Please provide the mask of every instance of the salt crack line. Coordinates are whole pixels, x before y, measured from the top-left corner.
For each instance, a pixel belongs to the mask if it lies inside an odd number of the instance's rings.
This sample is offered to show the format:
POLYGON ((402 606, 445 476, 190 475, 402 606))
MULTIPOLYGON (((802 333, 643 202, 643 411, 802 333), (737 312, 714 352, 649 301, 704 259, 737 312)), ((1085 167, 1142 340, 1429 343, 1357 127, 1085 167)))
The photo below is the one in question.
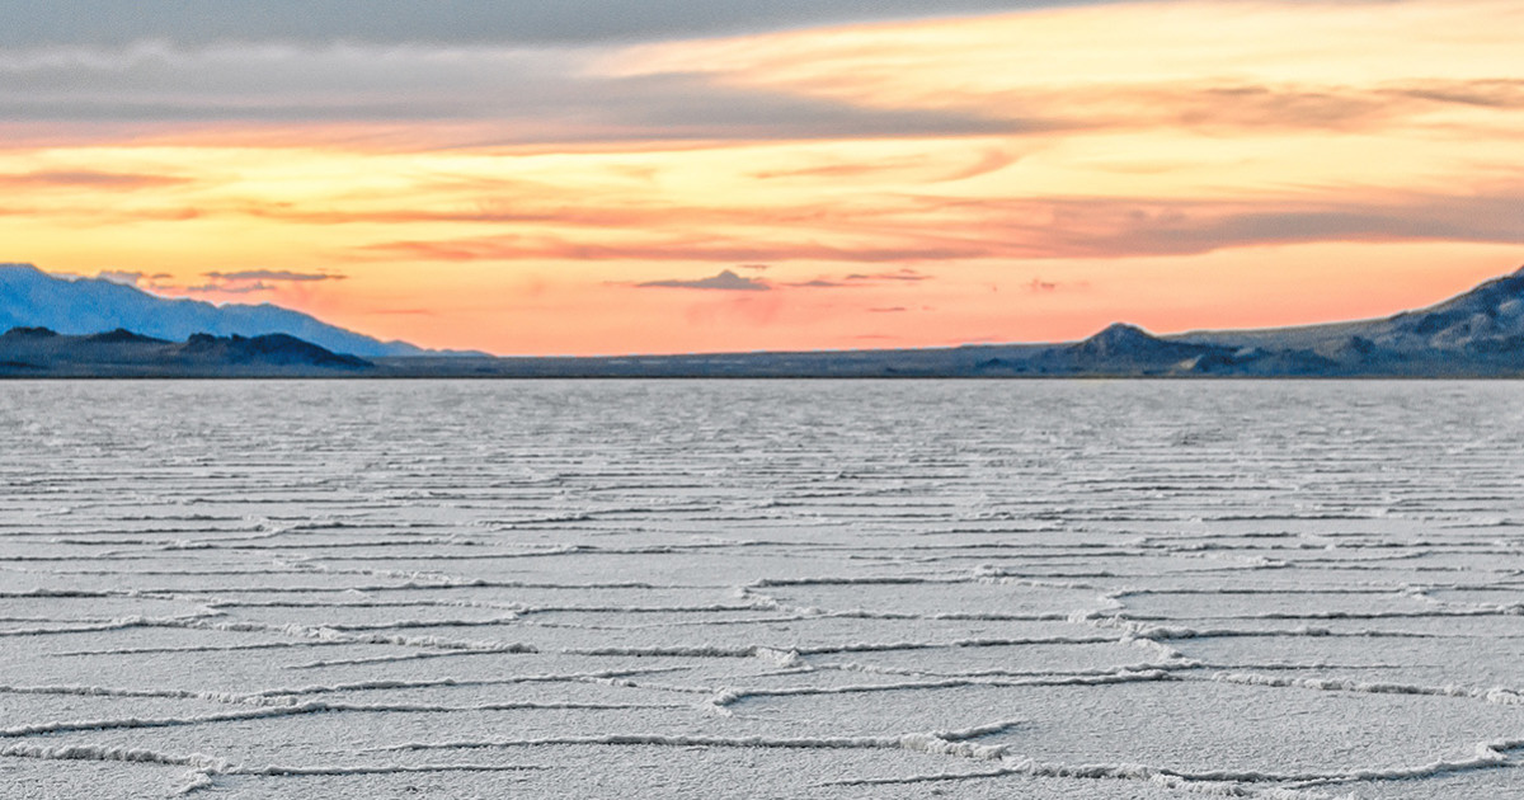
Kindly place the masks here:
POLYGON ((464 741, 431 743, 413 742, 373 749, 365 752, 385 752, 465 749, 501 749, 522 747, 586 745, 795 749, 896 749, 982 760, 999 760, 1005 752, 1005 746, 975 744, 970 740, 997 733, 1026 724, 1025 719, 1000 722, 960 731, 904 734, 896 736, 775 738, 761 736, 735 737, 649 734, 615 734, 596 736, 548 737, 533 739, 464 741))
POLYGON ((509 624, 519 621, 519 614, 512 614, 481 619, 445 618, 431 620, 425 619, 409 619, 370 623, 330 623, 320 627, 325 630, 331 630, 344 634, 427 627, 480 627, 509 624))
POLYGON ((269 766, 246 768, 232 768, 221 773, 231 775, 277 777, 336 776, 350 776, 455 772, 525 772, 552 769, 543 765, 495 764, 444 764, 426 765, 393 765, 344 767, 334 766, 303 767, 269 766))
POLYGON ((18 738, 48 734, 97 730, 157 728, 187 726, 209 723, 258 719, 319 713, 334 710, 329 704, 318 702, 296 704, 264 706, 244 711, 225 712, 216 714, 174 717, 141 718, 137 717, 45 723, 0 729, 0 738, 18 738))
POLYGON ((0 685, 0 694, 68 695, 72 696, 200 700, 222 704, 266 706, 276 705, 261 695, 241 694, 226 692, 207 692, 184 690, 131 689, 84 685, 24 686, 0 685))
POLYGON ((233 632, 249 632, 272 633, 327 642, 394 645, 409 647, 517 653, 535 653, 539 650, 528 643, 513 643, 497 641, 478 641, 451 639, 435 636, 422 636, 390 635, 382 633, 360 633, 344 631, 328 626, 311 626, 296 624, 281 625, 252 622, 210 622, 203 619, 175 620, 139 620, 138 625, 148 627, 175 627, 233 632))
MULTIPOLYGON (((291 690, 268 690, 253 694, 243 694, 165 690, 138 690, 91 686, 0 687, 0 693, 64 695, 124 698, 153 698, 199 700, 230 705, 241 705, 279 709, 275 716, 326 711, 386 712, 391 711, 410 713, 472 711, 580 709, 687 708, 684 704, 638 703, 538 702, 513 702, 454 705, 407 703, 357 703, 315 702, 303 704, 296 699, 300 696, 355 691, 418 688, 452 687, 504 683, 500 680, 463 682, 446 679, 438 682, 376 682, 338 687, 307 687, 291 690)), ((0 729, 0 737, 16 737, 67 730, 126 727, 163 727, 180 723, 168 717, 161 724, 142 724, 149 721, 133 718, 128 720, 120 720, 55 723, 51 725, 0 729)), ((615 686, 630 683, 623 678, 583 678, 575 682, 605 682, 615 686)), ((225 721, 207 716, 194 721, 225 721)), ((689 689, 694 693, 707 693, 708 689, 689 689)))
POLYGON ((1412 639, 1475 638, 1470 636, 1426 632, 1373 629, 1358 629, 1338 631, 1328 628, 1305 626, 1290 628, 1261 629, 1245 628, 1196 628, 1185 626, 1162 626, 1111 614, 1092 612, 1078 612, 1070 616, 1070 621, 1103 629, 1115 629, 1123 631, 1121 641, 1150 640, 1158 642, 1184 639, 1286 637, 1394 638, 1412 639))
POLYGON ((220 645, 204 645, 80 650, 60 651, 40 654, 50 658, 108 655, 126 655, 213 652, 232 652, 248 650, 283 649, 325 646, 339 646, 351 643, 343 641, 302 641, 298 642, 262 642, 220 645))
POLYGON ((1161 769, 1157 773, 1197 782, 1274 783, 1312 785, 1346 783, 1359 781, 1402 780, 1433 777, 1439 775, 1493 768, 1506 765, 1510 762, 1507 753, 1524 747, 1524 740, 1497 740, 1475 744, 1472 757, 1451 760, 1441 759, 1426 764, 1410 767, 1376 768, 1358 769, 1341 772, 1315 773, 1276 773, 1253 771, 1211 771, 1192 773, 1161 769))
MULTIPOLYGON (((1301 789, 1315 786, 1356 782, 1420 779, 1439 775, 1499 767, 1509 763, 1508 752, 1524 748, 1524 740, 1499 740, 1476 744, 1473 757, 1438 761, 1412 767, 1358 769, 1341 772, 1277 773, 1250 770, 1242 771, 1225 770, 1192 772, 1135 764, 1063 764, 1016 757, 1002 752, 997 758, 1006 768, 989 776, 1020 775, 1035 777, 1136 780, 1149 782, 1165 788, 1237 796, 1258 796, 1276 798, 1309 798, 1301 789), (1279 786, 1259 788, 1258 784, 1283 784, 1279 786)), ((872 783, 895 783, 908 779, 869 779, 850 783, 861 785, 872 783)), ((939 779, 931 776, 915 776, 907 780, 914 782, 939 779)))
MULTIPOLYGON (((310 661, 297 664, 283 665, 281 669, 290 670, 316 669, 340 666, 353 666, 463 656, 478 656, 505 653, 521 653, 512 645, 506 645, 501 648, 476 648, 463 650, 423 651, 400 654, 310 661)), ((315 646, 321 644, 348 644, 348 642, 304 642, 298 644, 315 646)))
POLYGON ((496 678, 469 679, 445 678, 421 680, 376 680, 348 683, 268 689, 255 693, 254 697, 289 697, 364 691, 505 685, 524 683, 552 683, 557 682, 621 684, 633 676, 667 673, 684 670, 686 666, 666 666, 662 667, 632 668, 591 672, 512 675, 496 678))
POLYGON ((0 756, 52 760, 79 760, 125 762, 156 764, 171 766, 188 766, 200 770, 220 772, 230 768, 226 760, 200 754, 172 755, 144 749, 85 745, 76 745, 52 747, 17 743, 0 748, 0 756))
POLYGON ((1270 800, 1354 800, 1350 797, 1340 799, 1326 793, 1276 787, 1245 786, 1213 781, 1195 781, 1185 777, 1142 765, 1121 764, 1069 765, 1006 757, 999 760, 1008 765, 994 771, 948 772, 900 777, 865 778, 828 782, 821 786, 851 786, 866 787, 996 778, 1012 776, 1085 780, 1122 780, 1148 783, 1168 790, 1222 797, 1261 797, 1270 800))
POLYGON ((1170 671, 1161 668, 1134 672, 1122 672, 1100 675, 1073 675, 1009 679, 991 678, 955 678, 946 680, 876 684, 859 684, 836 686, 803 686, 748 690, 722 689, 710 697, 709 704, 719 710, 751 698, 831 695, 973 687, 992 687, 1009 688, 1032 687, 1087 686, 1173 680, 1178 680, 1170 671))
POLYGON ((1104 676, 1128 673, 1139 673, 1155 669, 1172 671, 1194 669, 1202 665, 1187 659, 1162 662, 1149 662, 1070 670, 1015 670, 998 668, 964 671, 945 671, 892 667, 855 662, 819 663, 809 664, 811 669, 916 677, 939 678, 1038 678, 1088 676, 1104 676))
POLYGON ((1241 672, 1237 673, 1216 673, 1210 679, 1217 682, 1244 685, 1311 689, 1315 690, 1360 693, 1416 695, 1478 699, 1495 705, 1524 705, 1524 695, 1516 690, 1502 687, 1475 688, 1456 685, 1432 686, 1378 682, 1366 682, 1342 679, 1291 678, 1241 672))

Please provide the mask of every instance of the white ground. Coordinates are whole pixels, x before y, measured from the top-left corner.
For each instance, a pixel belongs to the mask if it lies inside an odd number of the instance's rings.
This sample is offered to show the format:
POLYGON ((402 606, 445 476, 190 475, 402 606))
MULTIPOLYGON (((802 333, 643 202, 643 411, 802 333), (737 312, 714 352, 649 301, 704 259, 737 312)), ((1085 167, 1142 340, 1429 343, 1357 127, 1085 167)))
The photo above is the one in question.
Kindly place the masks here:
POLYGON ((1174 382, 667 382, 55 382, 0 386, 0 797, 388 798, 393 797, 880 797, 1169 798, 1181 796, 1463 798, 1524 797, 1524 384, 1508 383, 1174 382))

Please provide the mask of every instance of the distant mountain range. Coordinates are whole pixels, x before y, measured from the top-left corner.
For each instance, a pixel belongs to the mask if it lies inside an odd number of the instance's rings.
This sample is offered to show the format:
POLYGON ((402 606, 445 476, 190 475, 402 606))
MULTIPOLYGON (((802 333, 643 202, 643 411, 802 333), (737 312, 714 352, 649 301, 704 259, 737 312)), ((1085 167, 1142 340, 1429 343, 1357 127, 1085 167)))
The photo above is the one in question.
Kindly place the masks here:
POLYGON ((144 336, 177 341, 198 333, 248 337, 276 334, 293 336, 335 352, 365 357, 425 355, 430 352, 402 341, 385 342, 319 321, 308 315, 269 304, 251 305, 217 305, 197 300, 160 298, 134 287, 99 279, 63 279, 26 264, 0 264, 0 331, 15 327, 42 327, 67 335, 84 335, 122 329, 144 336))
POLYGON ((249 338, 237 335, 222 337, 197 333, 180 343, 136 334, 122 329, 81 336, 62 335, 42 327, 16 327, 0 336, 0 376, 15 377, 310 377, 360 374, 374 369, 374 363, 352 355, 339 354, 286 334, 271 334, 249 338))
MULTIPOLYGON (((1524 377, 1524 272, 1523 268, 1435 306, 1380 319, 1291 328, 1200 332, 1158 337, 1132 325, 1117 323, 1080 342, 992 345, 892 350, 747 353, 599 358, 509 358, 455 365, 470 374, 527 377, 1152 377, 1524 377)), ((421 371, 433 359, 412 359, 413 369, 421 371)))
POLYGON ((504 358, 428 352, 400 342, 383 343, 274 306, 218 306, 186 300, 168 300, 103 281, 55 279, 28 266, 0 266, 0 326, 21 326, 0 337, 0 376, 80 376, 247 377, 269 375, 331 375, 388 377, 1524 377, 1524 269, 1490 281, 1438 305, 1386 318, 1291 328, 1194 332, 1160 337, 1121 322, 1079 342, 885 350, 734 353, 665 356, 504 358))

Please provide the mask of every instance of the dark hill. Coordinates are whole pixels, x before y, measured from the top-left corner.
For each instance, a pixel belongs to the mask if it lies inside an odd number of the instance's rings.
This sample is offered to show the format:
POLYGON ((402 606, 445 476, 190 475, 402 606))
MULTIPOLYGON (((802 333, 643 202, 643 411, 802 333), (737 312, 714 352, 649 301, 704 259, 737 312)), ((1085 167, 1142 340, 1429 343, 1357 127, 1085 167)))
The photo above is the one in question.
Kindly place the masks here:
POLYGON ((289 335, 275 334, 247 338, 235 334, 229 337, 218 337, 207 334, 195 334, 178 347, 178 353, 204 359, 216 359, 232 364, 252 364, 256 363, 288 366, 295 365, 314 366, 343 369, 363 369, 374 365, 355 356, 339 354, 289 335))
POLYGON ((69 336, 35 328, 14 328, 0 336, 0 375, 35 377, 315 377, 362 374, 375 369, 371 362, 351 355, 339 354, 292 336, 279 334, 252 337, 197 334, 180 343, 141 335, 122 329, 91 335, 69 336))

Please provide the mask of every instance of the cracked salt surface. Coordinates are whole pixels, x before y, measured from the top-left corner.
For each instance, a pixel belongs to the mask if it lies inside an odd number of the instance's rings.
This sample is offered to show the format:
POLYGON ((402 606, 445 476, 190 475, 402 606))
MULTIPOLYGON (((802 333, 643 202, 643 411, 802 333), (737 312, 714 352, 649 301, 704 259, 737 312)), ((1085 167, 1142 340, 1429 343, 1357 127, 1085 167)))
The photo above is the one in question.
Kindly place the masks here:
POLYGON ((0 796, 36 798, 195 796, 240 798, 741 796, 838 798, 1515 797, 1524 786, 1524 389, 1504 382, 331 382, 7 382, 0 408, 0 796))

